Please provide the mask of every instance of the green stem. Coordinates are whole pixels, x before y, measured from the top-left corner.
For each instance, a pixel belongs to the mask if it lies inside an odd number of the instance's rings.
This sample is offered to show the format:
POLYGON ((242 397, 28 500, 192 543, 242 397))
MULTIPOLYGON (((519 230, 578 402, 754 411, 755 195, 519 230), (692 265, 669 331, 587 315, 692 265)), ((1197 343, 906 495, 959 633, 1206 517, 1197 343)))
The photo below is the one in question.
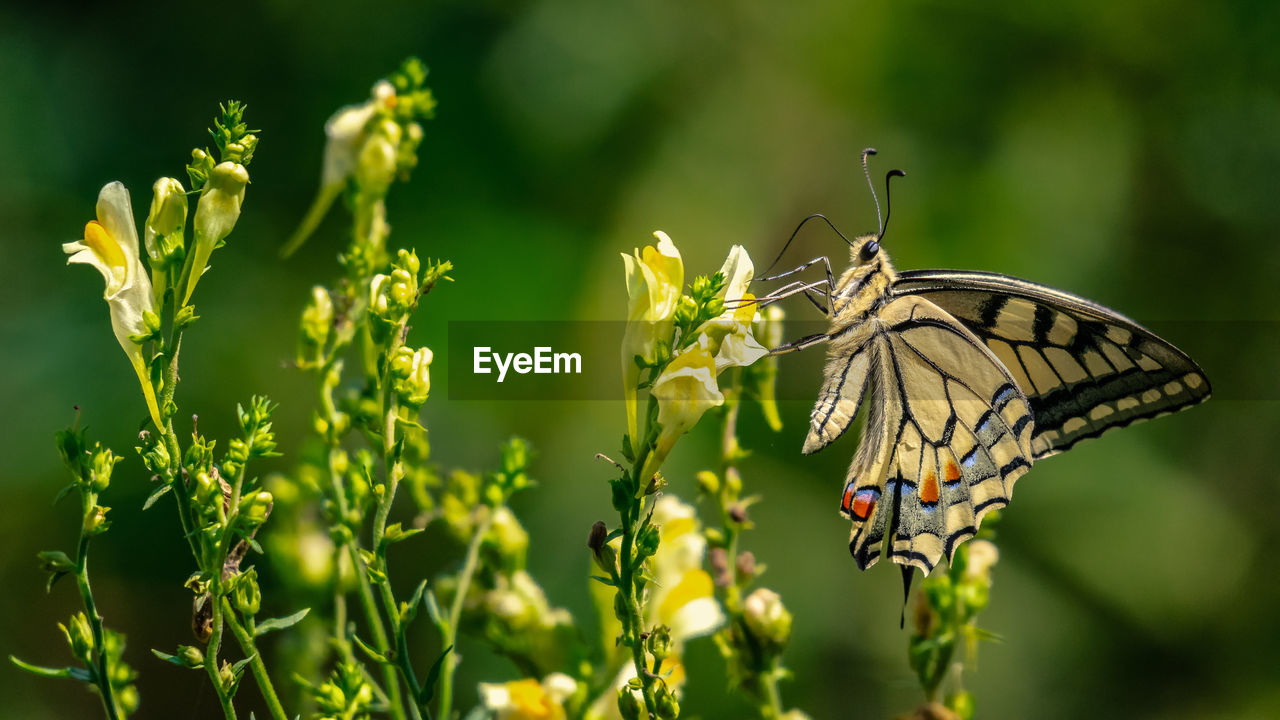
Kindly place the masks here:
POLYGON ((223 610, 218 593, 218 583, 211 583, 209 602, 213 603, 212 632, 205 651, 204 664, 207 672, 214 687, 226 720, 237 720, 231 697, 223 685, 220 675, 217 660, 223 628, 223 610))
MULTIPOLYGON (((358 597, 376 650, 385 655, 389 648, 388 635, 377 608, 377 604, 368 577, 367 569, 359 553, 358 539, 345 533, 340 550, 345 549, 357 579, 358 597)), ((341 475, 332 464, 333 451, 339 449, 339 439, 331 433, 327 439, 330 450, 329 474, 333 497, 337 505, 341 522, 345 523, 350 511, 341 475)), ((382 664, 383 681, 391 715, 394 720, 406 720, 398 680, 394 669, 382 664)), ((318 372, 321 383, 321 402, 331 418, 336 414, 336 409, 323 384, 332 367, 332 360, 318 372)), ((352 656, 350 645, 345 636, 345 627, 339 627, 337 635, 348 657, 352 656)))
POLYGON ((777 685, 779 674, 776 659, 767 672, 762 674, 762 682, 765 704, 760 710, 764 720, 776 720, 782 716, 783 712, 780 695, 777 685))
POLYGON ((78 588, 90 623, 94 642, 96 668, 94 674, 107 717, 111 720, 119 720, 111 686, 102 618, 97 611, 88 576, 87 565, 87 556, 90 537, 82 529, 78 546, 76 575, 78 588))
POLYGON ((491 508, 484 518, 480 520, 469 543, 463 567, 459 575, 455 596, 451 605, 446 626, 442 630, 442 647, 453 648, 444 659, 441 669, 440 681, 440 701, 438 714, 441 720, 449 720, 452 708, 453 678, 458 662, 458 654, 456 650, 457 632, 461 619, 462 609, 478 564, 480 549, 484 538, 490 529, 495 508, 491 508))
POLYGON ((275 720, 289 720, 278 698, 253 637, 237 620, 228 600, 224 597, 219 599, 225 622, 231 629, 243 651, 250 659, 250 668, 258 685, 271 717, 275 720))
MULTIPOLYGON (((635 669, 642 685, 642 694, 649 717, 658 717, 658 712, 653 678, 648 668, 643 637, 643 614, 635 590, 635 559, 634 555, 635 527, 639 517, 643 515, 645 501, 642 497, 633 501, 630 510, 624 514, 623 521, 624 532, 621 540, 619 592, 623 594, 624 605, 629 615, 625 636, 631 650, 635 669)), ((643 457, 634 468, 643 467, 643 457)))

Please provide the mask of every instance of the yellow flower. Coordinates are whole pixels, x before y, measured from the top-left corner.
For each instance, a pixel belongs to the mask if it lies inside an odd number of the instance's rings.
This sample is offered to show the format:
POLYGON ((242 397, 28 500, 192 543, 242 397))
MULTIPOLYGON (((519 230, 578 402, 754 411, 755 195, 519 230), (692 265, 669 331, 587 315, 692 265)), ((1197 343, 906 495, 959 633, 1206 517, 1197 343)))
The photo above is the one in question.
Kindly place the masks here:
POLYGON ((632 447, 636 447, 638 432, 636 409, 636 396, 640 370, 635 361, 637 356, 648 362, 655 362, 660 345, 670 341, 673 325, 673 317, 682 297, 684 271, 681 256, 669 237, 661 231, 656 231, 657 245, 634 251, 633 256, 623 255, 628 295, 628 311, 627 324, 622 345, 622 366, 628 426, 632 447))
POLYGON ((563 702, 577 691, 577 682, 563 673, 551 673, 540 682, 531 678, 498 684, 480 683, 479 691, 484 708, 494 713, 497 720, 564 720, 566 713, 563 702))
POLYGON ((707 410, 722 405, 725 400, 717 385, 715 360, 706 347, 693 346, 672 360, 654 382, 651 393, 658 403, 658 420, 661 430, 654 449, 647 458, 640 477, 647 478, 656 472, 679 437, 693 427, 707 410))
POLYGON ((717 296, 731 303, 720 315, 702 324, 696 331, 699 336, 698 341, 715 357, 717 374, 730 367, 741 367, 750 365, 767 354, 767 349, 756 340, 752 333, 752 326, 757 314, 757 305, 753 302, 745 302, 755 299, 746 291, 754 275, 753 264, 742 245, 734 245, 720 271, 727 281, 717 296))
POLYGON ((137 373, 152 419, 158 428, 163 425, 141 346, 130 337, 147 334, 145 313, 155 314, 156 308, 151 284, 139 256, 139 242, 128 190, 119 182, 112 182, 101 189, 96 208, 97 220, 87 223, 83 240, 64 244, 62 249, 70 255, 68 263, 91 265, 101 273, 105 281, 104 299, 108 302, 113 332, 137 373))
POLYGON ((226 161, 214 167, 202 191, 197 207, 193 224, 195 240, 192 255, 187 264, 189 273, 182 304, 187 304, 196 285, 205 270, 212 251, 219 247, 238 221, 246 187, 249 182, 249 174, 242 164, 226 161))
POLYGON ((373 86, 370 101, 341 108, 325 124, 326 139, 320 188, 316 198, 298 229, 282 249, 281 254, 286 257, 296 251, 315 229, 355 172, 363 149, 370 136, 371 122, 381 109, 393 107, 397 101, 394 86, 385 80, 381 80, 373 86))

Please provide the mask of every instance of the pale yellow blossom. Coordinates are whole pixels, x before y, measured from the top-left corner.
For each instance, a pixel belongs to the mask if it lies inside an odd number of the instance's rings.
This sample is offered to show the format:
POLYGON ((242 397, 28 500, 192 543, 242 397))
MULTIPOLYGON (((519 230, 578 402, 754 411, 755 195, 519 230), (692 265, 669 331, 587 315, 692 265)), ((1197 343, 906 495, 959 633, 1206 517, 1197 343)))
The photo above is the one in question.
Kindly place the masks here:
POLYGON ((480 683, 479 690, 482 703, 486 709, 492 712, 497 720, 563 720, 566 716, 564 701, 577 691, 577 682, 563 673, 551 673, 540 681, 530 678, 504 683, 480 683))
POLYGON ((113 332, 137 373, 151 417, 157 427, 164 427, 142 349, 131 337, 148 334, 144 314, 157 312, 151 283, 139 256, 139 242, 128 190, 119 182, 112 182, 101 189, 96 208, 97 220, 87 223, 83 240, 63 244, 63 250, 70 255, 68 264, 87 264, 98 270, 105 280, 104 299, 108 302, 113 332))
POLYGON ((623 255, 628 296, 628 317, 622 346, 621 357, 629 436, 633 447, 637 447, 638 427, 636 408, 636 396, 640 370, 636 363, 637 356, 646 362, 656 361, 660 346, 670 340, 673 330, 673 317, 682 297, 684 274, 681 256, 669 237, 661 231, 656 231, 657 245, 634 251, 633 255, 623 255))
POLYGON ((186 269, 188 273, 182 304, 187 304, 200 278, 206 270, 212 251, 221 245, 238 221, 249 177, 246 168, 239 163, 224 161, 213 168, 202 190, 193 222, 194 242, 186 269))
POLYGON ((659 436, 647 459, 640 475, 642 479, 650 477, 661 465, 679 437, 693 427, 707 410, 722 405, 725 399, 717 386, 715 360, 705 347, 694 346, 674 358, 654 382, 651 393, 658 403, 658 422, 661 426, 659 436))

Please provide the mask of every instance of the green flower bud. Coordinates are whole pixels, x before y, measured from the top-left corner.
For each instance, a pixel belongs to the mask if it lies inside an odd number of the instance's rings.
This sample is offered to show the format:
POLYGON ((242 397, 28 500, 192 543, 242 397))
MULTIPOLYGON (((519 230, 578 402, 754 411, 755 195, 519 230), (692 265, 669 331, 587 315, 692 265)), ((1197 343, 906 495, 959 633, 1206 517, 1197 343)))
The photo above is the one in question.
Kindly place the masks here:
POLYGON ((187 304, 198 281, 205 269, 212 251, 223 243, 238 221, 246 187, 249 182, 249 174, 243 165, 231 162, 223 162, 212 168, 199 200, 193 225, 195 234, 194 252, 189 260, 191 266, 182 305, 187 304))
POLYGON ((232 595, 234 604, 238 611, 247 616, 256 615, 260 608, 261 600, 261 594, 256 575, 256 569, 251 568, 237 577, 232 595))
POLYGON ((103 447, 99 444, 95 444, 90 463, 89 486, 96 493, 100 493, 108 489, 113 467, 124 458, 114 454, 110 449, 103 447))
POLYGON ((615 594, 614 601, 614 608, 615 616, 620 622, 624 633, 629 632, 630 614, 626 599, 621 592, 615 594))
POLYGON ((655 660, 660 661, 665 660, 670 654, 672 642, 671 638, 670 627, 663 625, 654 629, 649 636, 648 641, 648 650, 655 660))
POLYGON ((656 693, 657 709, 659 717, 663 720, 675 720, 679 715, 679 704, 673 692, 663 683, 657 689, 656 693))
POLYGON ((636 542, 636 551, 637 557, 641 560, 653 556, 656 552, 660 544, 660 531, 658 527, 654 525, 648 525, 641 533, 636 542))
POLYGON ((646 714, 641 700, 637 697, 635 692, 628 687, 619 688, 618 706, 622 720, 640 720, 646 714))
POLYGON ((58 624, 66 637, 74 655, 83 662, 89 665, 94 646, 93 636, 90 624, 85 613, 80 612, 70 617, 69 625, 58 624))
POLYGON ((110 508, 94 504, 85 514, 83 524, 83 530, 86 535, 93 536, 103 533, 109 528, 110 522, 106 519, 106 515, 110 508))
POLYGON ((313 347, 320 347, 325 344, 333 324, 334 314, 333 304, 330 294, 324 286, 317 285, 312 288, 311 300, 303 310, 301 318, 301 329, 304 342, 313 347))
POLYGON ((503 505, 494 511, 490 530, 486 538, 486 548, 494 550, 498 557, 498 565, 506 571, 522 570, 525 566, 529 544, 529 536, 512 511, 503 505))
POLYGON ((203 665, 204 659, 204 654, 199 648, 191 646, 179 645, 178 650, 177 657, 181 659, 188 668, 197 669, 203 665))
POLYGON ((699 492, 708 495, 713 495, 719 492, 720 482, 718 477, 714 472, 708 471, 702 471, 696 474, 697 485, 699 492))
POLYGON ((397 377, 394 383, 395 390, 400 394, 402 400, 411 407, 419 407, 427 400, 430 390, 430 379, 429 370, 433 357, 432 351, 426 347, 413 351, 402 347, 392 362, 392 371, 397 377))
POLYGON ((273 497, 271 493, 265 490, 252 494, 240 502, 239 513, 248 527, 255 527, 262 524, 266 519, 271 510, 273 502, 273 497))
MULTIPOLYGON (((184 234, 189 204, 181 181, 168 177, 158 179, 153 186, 153 199, 145 226, 144 243, 153 273, 162 273, 184 256, 184 234)), ((162 298, 166 283, 157 281, 155 291, 162 298)))
POLYGON ((65 552, 59 551, 43 551, 36 554, 40 564, 40 569, 46 572, 66 573, 75 570, 75 564, 65 552))
POLYGON ((224 689, 230 689, 235 683, 236 678, 229 661, 224 660, 221 665, 218 672, 219 682, 224 689))
POLYGON ((195 494, 198 504, 204 507, 208 506, 216 491, 219 491, 218 483, 213 479, 210 473, 204 472, 199 472, 195 478, 196 492, 195 494))
POLYGON ((763 645, 779 650, 786 645, 791 631, 792 617, 783 604, 779 594, 765 588, 760 588, 749 595, 744 602, 744 619, 748 629, 754 638, 763 645))
POLYGON ((388 118, 374 123, 367 139, 359 151, 354 176, 362 191, 375 195, 385 195, 397 172, 398 147, 402 133, 400 126, 388 118))

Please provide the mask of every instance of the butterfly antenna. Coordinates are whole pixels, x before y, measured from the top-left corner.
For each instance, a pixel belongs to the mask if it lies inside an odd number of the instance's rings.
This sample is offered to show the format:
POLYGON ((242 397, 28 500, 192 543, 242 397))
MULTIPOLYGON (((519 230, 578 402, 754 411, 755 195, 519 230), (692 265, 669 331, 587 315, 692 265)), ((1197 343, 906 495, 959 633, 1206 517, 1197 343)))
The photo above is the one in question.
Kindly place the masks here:
POLYGON ((861 163, 877 210, 878 233, 878 237, 883 236, 883 224, 879 202, 875 192, 874 185, 870 175, 868 160, 869 156, 877 154, 876 148, 865 148, 862 152, 861 159, 861 163))
POLYGON ((886 211, 883 225, 880 229, 879 233, 877 237, 877 241, 883 238, 885 232, 887 231, 888 223, 891 211, 890 180, 894 177, 905 177, 906 173, 899 169, 895 169, 888 172, 885 179, 886 201, 886 211))
POLYGON ((810 221, 815 219, 819 219, 826 223, 835 233, 851 247, 853 246, 853 242, 840 231, 827 217, 820 213, 813 213, 802 220, 793 232, 773 262, 761 274, 757 279, 765 279, 774 266, 779 262, 789 246, 804 226, 810 221))

